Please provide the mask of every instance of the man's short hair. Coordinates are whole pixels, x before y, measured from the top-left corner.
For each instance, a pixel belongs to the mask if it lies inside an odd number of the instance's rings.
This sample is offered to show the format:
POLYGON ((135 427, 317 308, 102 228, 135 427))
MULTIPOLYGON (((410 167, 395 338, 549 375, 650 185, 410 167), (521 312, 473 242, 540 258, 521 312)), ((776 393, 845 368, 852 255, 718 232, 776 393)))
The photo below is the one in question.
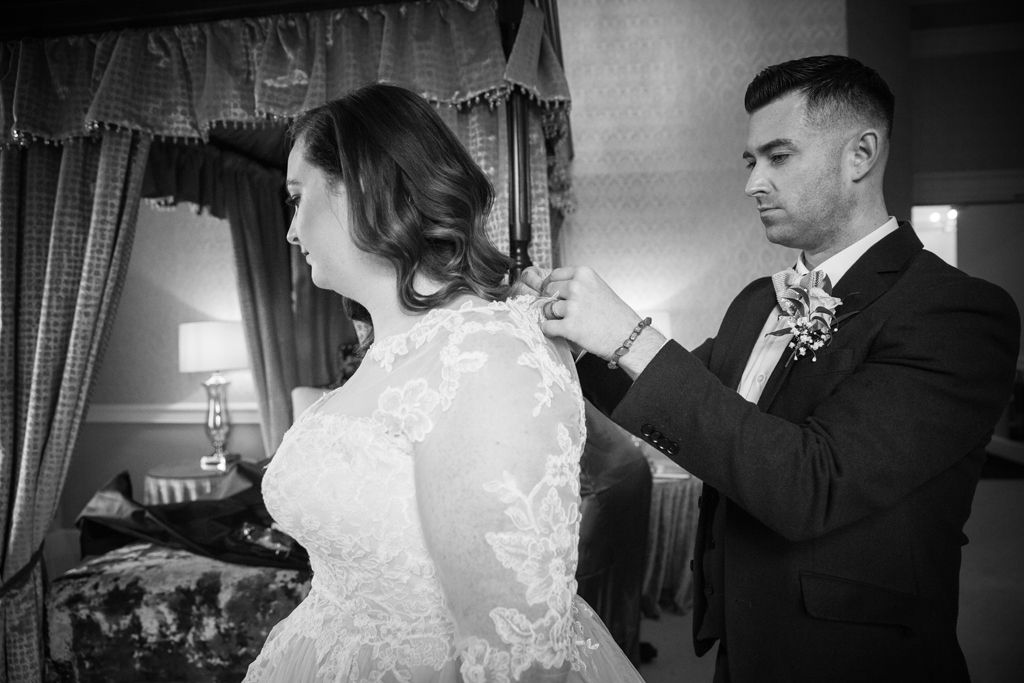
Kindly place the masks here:
POLYGON ((780 98, 793 92, 799 92, 806 97, 808 117, 813 126, 826 126, 845 119, 867 120, 884 125, 887 134, 891 135, 895 102, 890 88, 875 70, 850 57, 835 55, 822 55, 792 60, 765 68, 750 82, 745 95, 745 108, 748 113, 752 113, 780 98))

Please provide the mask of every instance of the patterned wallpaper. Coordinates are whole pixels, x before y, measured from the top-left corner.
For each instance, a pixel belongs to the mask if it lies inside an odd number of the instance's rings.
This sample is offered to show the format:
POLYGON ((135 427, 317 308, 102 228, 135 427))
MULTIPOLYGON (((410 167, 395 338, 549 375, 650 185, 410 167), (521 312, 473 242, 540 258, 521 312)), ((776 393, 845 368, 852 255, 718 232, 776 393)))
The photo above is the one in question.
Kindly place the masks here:
POLYGON ((559 0, 559 10, 565 66, 572 95, 573 185, 577 207, 561 231, 562 264, 590 265, 640 312, 668 311, 673 337, 689 347, 714 334, 730 300, 752 278, 790 266, 796 253, 768 244, 750 199, 742 195, 746 174, 742 160, 747 118, 742 101, 746 85, 763 66, 812 53, 846 53, 845 1, 839 0, 559 0))

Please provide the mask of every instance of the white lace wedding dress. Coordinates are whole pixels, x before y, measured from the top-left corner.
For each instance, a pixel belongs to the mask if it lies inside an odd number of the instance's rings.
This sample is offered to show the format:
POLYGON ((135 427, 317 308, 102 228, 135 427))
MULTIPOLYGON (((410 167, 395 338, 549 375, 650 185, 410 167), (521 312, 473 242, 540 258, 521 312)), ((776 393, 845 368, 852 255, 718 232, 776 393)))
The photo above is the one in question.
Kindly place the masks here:
POLYGON ((263 480, 264 499, 277 524, 307 548, 313 571, 311 592, 292 614, 275 627, 244 680, 283 683, 359 681, 429 683, 532 681, 624 682, 643 681, 589 606, 575 594, 579 519, 579 462, 585 436, 583 403, 568 349, 549 342, 539 330, 539 303, 527 296, 488 304, 475 299, 427 313, 406 333, 377 340, 350 381, 312 406, 289 429, 263 480))

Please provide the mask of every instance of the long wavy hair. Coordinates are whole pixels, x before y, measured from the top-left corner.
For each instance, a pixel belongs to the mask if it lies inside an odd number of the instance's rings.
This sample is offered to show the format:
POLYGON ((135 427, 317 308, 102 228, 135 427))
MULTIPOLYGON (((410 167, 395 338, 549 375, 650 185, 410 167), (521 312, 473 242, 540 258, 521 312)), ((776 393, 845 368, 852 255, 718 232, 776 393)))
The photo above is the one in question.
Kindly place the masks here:
MULTIPOLYGON (((483 226, 495 196, 490 182, 443 120, 422 97, 402 87, 373 83, 299 115, 288 130, 292 144, 304 144, 306 160, 324 173, 331 187, 344 183, 351 213, 353 242, 360 250, 386 258, 396 269, 400 302, 411 313, 440 307, 461 293, 472 293, 490 301, 506 298, 509 288, 504 278, 512 262, 490 243, 483 226), (425 294, 414 289, 414 278, 418 273, 441 285, 436 292, 425 294)), ((347 308, 354 319, 370 322, 364 307, 348 299, 347 308)))

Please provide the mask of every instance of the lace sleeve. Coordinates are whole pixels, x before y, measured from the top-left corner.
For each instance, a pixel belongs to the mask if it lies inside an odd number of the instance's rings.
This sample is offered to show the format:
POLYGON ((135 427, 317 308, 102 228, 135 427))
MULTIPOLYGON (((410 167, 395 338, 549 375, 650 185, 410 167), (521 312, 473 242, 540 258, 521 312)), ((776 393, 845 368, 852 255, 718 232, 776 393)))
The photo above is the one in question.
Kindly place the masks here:
POLYGON ((416 450, 416 487, 425 536, 456 624, 456 643, 464 681, 561 681, 578 663, 576 622, 573 615, 579 522, 579 457, 584 437, 582 400, 574 376, 543 339, 525 339, 499 333, 479 333, 443 351, 445 386, 435 425, 416 450))

